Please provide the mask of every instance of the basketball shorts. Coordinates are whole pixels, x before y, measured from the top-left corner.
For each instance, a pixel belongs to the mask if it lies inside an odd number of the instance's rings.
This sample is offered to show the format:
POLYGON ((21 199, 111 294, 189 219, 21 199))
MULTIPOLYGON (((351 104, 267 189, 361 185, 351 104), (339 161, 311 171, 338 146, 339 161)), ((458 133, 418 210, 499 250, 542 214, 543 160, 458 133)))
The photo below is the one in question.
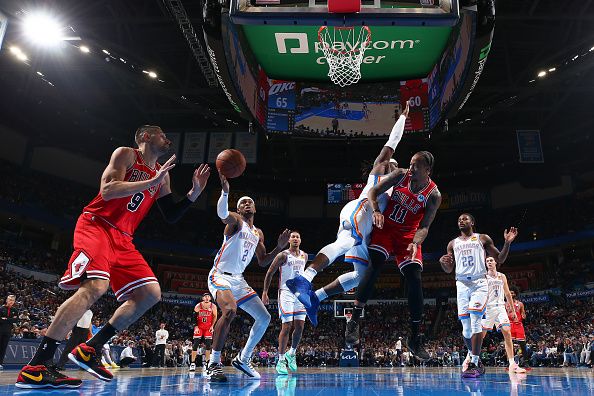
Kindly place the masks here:
POLYGON ((348 230, 355 241, 355 245, 366 244, 368 243, 372 228, 372 212, 369 207, 367 199, 349 201, 340 212, 340 224, 338 234, 340 234, 342 230, 348 230))
POLYGON ((194 331, 193 338, 203 338, 201 337, 208 338, 212 338, 212 332, 210 331, 210 327, 208 327, 194 326, 194 331))
POLYGON ((238 274, 230 275, 220 271, 215 268, 212 268, 208 276, 208 287, 211 294, 216 301, 216 292, 222 290, 230 290, 235 298, 238 307, 253 298, 258 297, 255 291, 248 285, 243 276, 244 275, 238 274))
POLYGON ((305 308, 301 302, 288 290, 281 289, 279 290, 278 305, 279 315, 282 323, 293 322, 291 321, 298 320, 305 321, 306 313, 305 308))
POLYGON ((517 341, 524 341, 526 340, 525 331, 524 327, 522 323, 511 323, 511 334, 512 340, 517 341))
POLYGON ((194 326, 193 346, 193 350, 196 351, 199 349, 201 343, 204 342, 206 349, 210 349, 212 344, 212 333, 209 328, 202 328, 199 326, 194 326))
POLYGON ((457 296, 458 316, 460 320, 469 318, 469 314, 478 315, 484 315, 488 298, 488 283, 486 278, 481 278, 474 280, 464 281, 456 280, 457 296))
POLYGON ((79 288, 81 283, 84 279, 107 279, 118 301, 127 301, 135 289, 150 284, 158 284, 157 279, 146 261, 136 249, 132 241, 132 237, 116 229, 100 217, 87 212, 80 215, 77 222, 74 233, 74 251, 69 261, 66 271, 60 280, 59 287, 68 290, 79 288))
POLYGON ((415 256, 411 258, 410 253, 407 249, 410 243, 412 243, 414 236, 414 232, 409 235, 404 235, 389 228, 380 229, 374 228, 371 234, 371 241, 369 245, 369 249, 375 250, 385 255, 386 259, 390 257, 394 257, 396 263, 401 272, 405 266, 412 264, 416 264, 423 268, 422 255, 422 249, 421 245, 417 246, 417 250, 415 256))
POLYGON ((492 331, 494 325, 496 325, 499 332, 503 326, 510 326, 510 322, 505 308, 504 306, 487 306, 485 316, 482 321, 483 330, 492 331))

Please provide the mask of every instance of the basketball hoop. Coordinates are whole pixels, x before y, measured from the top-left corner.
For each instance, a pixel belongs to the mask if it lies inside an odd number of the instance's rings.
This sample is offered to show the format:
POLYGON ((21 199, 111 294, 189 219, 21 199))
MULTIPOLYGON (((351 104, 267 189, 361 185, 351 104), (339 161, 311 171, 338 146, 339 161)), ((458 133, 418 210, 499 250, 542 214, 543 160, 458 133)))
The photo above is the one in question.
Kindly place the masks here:
POLYGON ((346 27, 336 27, 320 26, 318 33, 318 39, 329 67, 328 75, 332 82, 342 87, 356 83, 361 79, 361 73, 360 69, 364 54, 371 40, 371 31, 368 26, 346 27))

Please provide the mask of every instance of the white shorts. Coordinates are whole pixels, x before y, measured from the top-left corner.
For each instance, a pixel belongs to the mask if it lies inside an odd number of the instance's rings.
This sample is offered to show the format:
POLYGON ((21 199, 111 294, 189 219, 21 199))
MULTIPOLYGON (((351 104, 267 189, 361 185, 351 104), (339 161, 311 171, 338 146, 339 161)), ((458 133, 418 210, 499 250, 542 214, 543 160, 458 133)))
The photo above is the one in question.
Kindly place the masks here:
POLYGON ((356 242, 356 245, 368 244, 373 225, 372 212, 368 204, 367 198, 362 200, 351 201, 344 206, 340 214, 340 224, 338 234, 343 230, 347 230, 350 231, 351 235, 356 242))
POLYGON ((485 316, 482 321, 483 330, 492 331, 494 325, 497 325, 497 330, 501 330, 501 327, 506 326, 510 326, 510 322, 506 311, 505 306, 487 306, 485 316))
POLYGON ((305 321, 306 313, 305 308, 303 305, 290 291, 281 289, 279 292, 278 302, 279 316, 281 318, 281 322, 285 323, 297 320, 305 321))
POLYGON ((257 297, 256 293, 247 283, 242 275, 228 275, 214 268, 212 268, 208 276, 208 289, 216 302, 216 293, 220 290, 230 290, 235 298, 238 307, 252 298, 257 297))
POLYGON ((470 314, 482 316, 484 314, 488 298, 488 283, 486 278, 479 278, 479 279, 468 281, 464 281, 456 280, 457 296, 458 314, 459 320, 468 319, 470 314))

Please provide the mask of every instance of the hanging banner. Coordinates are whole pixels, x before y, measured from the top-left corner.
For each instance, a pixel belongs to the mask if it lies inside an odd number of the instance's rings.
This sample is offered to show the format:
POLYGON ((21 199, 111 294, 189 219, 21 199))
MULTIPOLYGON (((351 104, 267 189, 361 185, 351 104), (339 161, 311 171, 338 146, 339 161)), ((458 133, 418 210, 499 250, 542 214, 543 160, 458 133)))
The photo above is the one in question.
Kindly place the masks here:
POLYGON ((208 155, 208 163, 214 163, 218 154, 222 151, 231 147, 231 143, 233 132, 211 132, 210 137, 208 155))
POLYGON ((158 161, 161 165, 168 160, 175 153, 179 161, 179 152, 181 137, 181 133, 167 133, 166 135, 167 139, 171 141, 171 145, 168 151, 160 157, 159 157, 158 161))
POLYGON ((198 164, 204 162, 207 133, 186 133, 184 137, 183 153, 182 160, 182 164, 198 164))
POLYGON ((516 130, 519 154, 519 163, 544 163, 544 159, 539 130, 516 130))
POLYGON ((257 164, 257 135, 246 132, 237 132, 235 135, 235 143, 234 148, 242 152, 248 164, 257 164))

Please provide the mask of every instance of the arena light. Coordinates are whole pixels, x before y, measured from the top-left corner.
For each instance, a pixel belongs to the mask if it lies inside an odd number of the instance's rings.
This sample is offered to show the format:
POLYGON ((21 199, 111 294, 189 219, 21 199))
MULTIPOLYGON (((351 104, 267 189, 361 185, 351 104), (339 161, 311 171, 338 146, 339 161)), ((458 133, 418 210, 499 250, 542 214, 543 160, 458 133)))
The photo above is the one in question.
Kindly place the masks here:
POLYGON ((84 53, 90 53, 90 51, 89 47, 83 45, 79 47, 80 51, 84 53))
POLYGON ((50 15, 41 12, 29 14, 24 20, 23 25, 25 34, 29 39, 36 43, 44 45, 54 45, 61 41, 63 38, 62 28, 56 19, 50 15))
POLYGON ((103 48, 102 52, 108 55, 110 55, 110 52, 108 50, 104 49, 103 48))
POLYGON ((556 71, 556 68, 554 67, 549 69, 548 68, 548 72, 552 72, 556 71))
POLYGON ((10 52, 19 60, 24 62, 28 60, 28 57, 19 47, 13 46, 10 47, 10 52))
POLYGON ((149 77, 153 78, 153 79, 157 78, 157 74, 153 71, 149 71, 148 73, 149 77))
POLYGON ((594 51, 594 46, 590 48, 589 51, 590 52, 594 51))
POLYGON ((536 75, 541 78, 546 76, 547 72, 545 71, 541 71, 536 75))

